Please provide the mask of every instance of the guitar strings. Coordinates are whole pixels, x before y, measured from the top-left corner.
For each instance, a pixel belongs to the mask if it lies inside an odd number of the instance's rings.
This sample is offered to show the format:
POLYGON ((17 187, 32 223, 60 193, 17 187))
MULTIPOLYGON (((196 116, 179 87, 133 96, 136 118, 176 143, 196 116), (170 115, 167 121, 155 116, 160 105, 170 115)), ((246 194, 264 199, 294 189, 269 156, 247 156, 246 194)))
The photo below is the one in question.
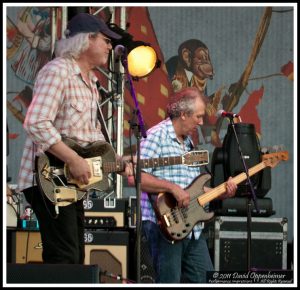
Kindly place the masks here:
MULTIPOLYGON (((201 194, 199 197, 193 197, 190 201, 190 203, 188 207, 184 208, 180 208, 176 207, 171 209, 170 212, 171 216, 173 217, 173 221, 176 223, 175 219, 179 220, 179 216, 184 218, 182 219, 185 220, 185 216, 188 211, 193 210, 197 207, 198 207, 197 203, 194 203, 194 201, 202 198, 203 200, 201 201, 204 205, 210 201, 217 197, 226 191, 226 181, 215 188, 205 193, 205 196, 201 194)), ((250 168, 248 172, 249 176, 251 176, 268 166, 272 167, 272 164, 266 163, 267 160, 265 160, 250 168)), ((233 178, 235 183, 238 184, 244 180, 245 180, 247 176, 246 173, 241 173, 233 178)), ((287 152, 278 152, 282 155, 280 156, 275 157, 277 162, 281 160, 288 160, 287 156, 285 156, 287 152)), ((199 206, 203 208, 205 207, 200 204, 200 202, 199 201, 199 206)), ((273 162, 274 164, 274 160, 270 160, 273 162)))
MULTIPOLYGON (((204 207, 206 206, 202 206, 198 201, 198 198, 201 198, 202 194, 198 197, 199 196, 195 196, 190 200, 190 204, 186 207, 182 208, 176 207, 172 209, 171 209, 170 213, 172 217, 174 222, 176 223, 176 220, 174 219, 180 220, 178 219, 182 218, 182 220, 186 220, 185 215, 188 215, 190 210, 192 211, 197 208, 200 207, 202 207, 205 211, 204 207), (196 204, 195 202, 196 200, 196 204)), ((217 187, 205 193, 205 196, 210 196, 210 198, 208 199, 212 200, 211 196, 216 195, 215 197, 219 196, 225 190, 221 187, 225 187, 225 184, 222 184, 217 187)), ((205 202, 204 204, 208 203, 209 202, 205 202)), ((201 221, 200 219, 199 222, 201 221)))
MULTIPOLYGON (((172 216, 177 218, 178 221, 179 217, 179 216, 183 217, 182 209, 187 209, 184 211, 188 211, 196 209, 198 206, 198 197, 200 200, 202 196, 203 201, 202 199, 203 204, 205 204, 217 197, 219 196, 226 191, 226 181, 218 186, 210 190, 202 195, 193 197, 190 201, 190 203, 188 207, 184 208, 180 208, 176 207, 172 209, 171 210, 171 214, 172 216), (197 200, 197 203, 194 203, 195 200, 197 200)), ((265 168, 267 166, 262 162, 258 164, 249 169, 248 175, 252 176, 257 172, 265 168)), ((246 179, 246 173, 241 173, 233 178, 236 184, 238 184, 244 180, 246 179)), ((202 206, 199 201, 199 206, 203 208, 205 207, 203 206, 202 206)), ((185 220, 184 217, 183 220, 185 220)))
MULTIPOLYGON (((182 220, 186 220, 185 215, 188 215, 190 210, 192 210, 196 209, 198 205, 194 202, 198 199, 197 197, 193 197, 190 201, 190 203, 188 207, 181 208, 177 207, 171 209, 170 214, 170 215, 172 218, 173 222, 177 223, 176 220, 177 219, 178 221, 181 217, 182 220)), ((199 206, 201 207, 200 203, 199 206)))
MULTIPOLYGON (((142 164, 142 167, 148 168, 146 167, 160 166, 164 166, 168 165, 168 166, 176 164, 181 164, 182 162, 182 156, 171 156, 167 157, 161 157, 157 158, 143 159, 141 160, 142 164)), ((201 151, 192 151, 188 153, 187 152, 188 157, 185 157, 186 161, 188 161, 188 166, 192 166, 207 165, 208 155, 207 151, 203 150, 203 152, 201 151)), ((117 160, 116 162, 106 161, 103 165, 103 170, 104 172, 108 172, 115 171, 118 167, 123 165, 123 161, 121 161, 117 160)), ((182 163, 185 164, 185 162, 182 163)))

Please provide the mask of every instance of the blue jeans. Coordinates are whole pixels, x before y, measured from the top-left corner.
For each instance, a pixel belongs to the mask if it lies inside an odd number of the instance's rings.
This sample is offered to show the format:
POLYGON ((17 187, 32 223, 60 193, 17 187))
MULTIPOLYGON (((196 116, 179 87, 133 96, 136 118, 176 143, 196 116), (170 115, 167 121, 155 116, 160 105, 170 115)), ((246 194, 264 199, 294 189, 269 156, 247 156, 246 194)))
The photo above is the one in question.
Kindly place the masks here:
POLYGON ((206 272, 214 270, 205 238, 201 234, 199 240, 189 239, 185 238, 172 244, 164 237, 160 230, 158 225, 149 221, 143 221, 143 228, 144 234, 148 241, 150 254, 152 256, 154 268, 156 272, 156 283, 206 283, 206 272))

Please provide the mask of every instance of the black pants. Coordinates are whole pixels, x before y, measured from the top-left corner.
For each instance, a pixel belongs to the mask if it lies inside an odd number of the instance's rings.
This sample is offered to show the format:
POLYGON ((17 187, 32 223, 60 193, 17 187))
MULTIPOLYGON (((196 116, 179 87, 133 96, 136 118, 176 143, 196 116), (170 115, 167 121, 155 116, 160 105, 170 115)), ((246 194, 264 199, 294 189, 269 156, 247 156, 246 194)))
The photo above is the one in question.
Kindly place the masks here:
POLYGON ((83 202, 82 200, 67 206, 59 207, 59 214, 56 215, 54 206, 48 198, 44 194, 39 191, 37 186, 36 186, 23 190, 23 192, 27 201, 31 206, 38 220, 43 246, 42 258, 44 263, 57 264, 84 264, 84 215, 83 202))

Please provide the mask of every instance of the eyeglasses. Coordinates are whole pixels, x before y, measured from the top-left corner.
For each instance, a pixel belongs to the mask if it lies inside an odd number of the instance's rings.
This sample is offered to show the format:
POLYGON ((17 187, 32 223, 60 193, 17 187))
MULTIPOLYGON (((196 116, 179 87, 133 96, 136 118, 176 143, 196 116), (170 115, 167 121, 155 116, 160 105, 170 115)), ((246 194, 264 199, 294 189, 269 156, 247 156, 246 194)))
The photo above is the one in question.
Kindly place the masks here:
POLYGON ((111 39, 104 37, 101 38, 106 42, 107 45, 112 45, 112 43, 111 39))
POLYGON ((93 38, 97 38, 99 35, 103 41, 104 40, 107 45, 112 45, 112 41, 111 39, 106 37, 99 33, 93 33, 89 35, 91 36, 89 37, 93 38))

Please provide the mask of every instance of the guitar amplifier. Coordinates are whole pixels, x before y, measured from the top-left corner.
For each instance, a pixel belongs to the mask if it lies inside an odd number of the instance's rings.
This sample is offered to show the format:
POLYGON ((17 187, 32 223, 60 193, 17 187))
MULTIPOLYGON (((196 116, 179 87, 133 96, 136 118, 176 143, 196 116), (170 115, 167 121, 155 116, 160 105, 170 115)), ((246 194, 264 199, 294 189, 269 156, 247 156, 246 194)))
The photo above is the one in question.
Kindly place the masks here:
POLYGON ((116 230, 110 229, 106 230, 102 229, 85 229, 84 237, 85 243, 85 259, 84 264, 89 265, 98 265, 101 270, 100 283, 122 283, 123 279, 127 280, 129 271, 128 264, 129 266, 129 232, 122 230, 116 230))
POLYGON ((85 228, 97 229, 106 228, 123 228, 127 226, 128 206, 128 199, 118 198, 114 198, 108 197, 110 198, 89 198, 84 200, 85 218, 85 228))
POLYGON ((41 237, 39 231, 34 231, 18 230, 13 232, 12 231, 11 242, 11 252, 12 250, 11 257, 12 263, 18 263, 22 264, 25 263, 43 263, 42 256, 42 249, 43 249, 41 237))

